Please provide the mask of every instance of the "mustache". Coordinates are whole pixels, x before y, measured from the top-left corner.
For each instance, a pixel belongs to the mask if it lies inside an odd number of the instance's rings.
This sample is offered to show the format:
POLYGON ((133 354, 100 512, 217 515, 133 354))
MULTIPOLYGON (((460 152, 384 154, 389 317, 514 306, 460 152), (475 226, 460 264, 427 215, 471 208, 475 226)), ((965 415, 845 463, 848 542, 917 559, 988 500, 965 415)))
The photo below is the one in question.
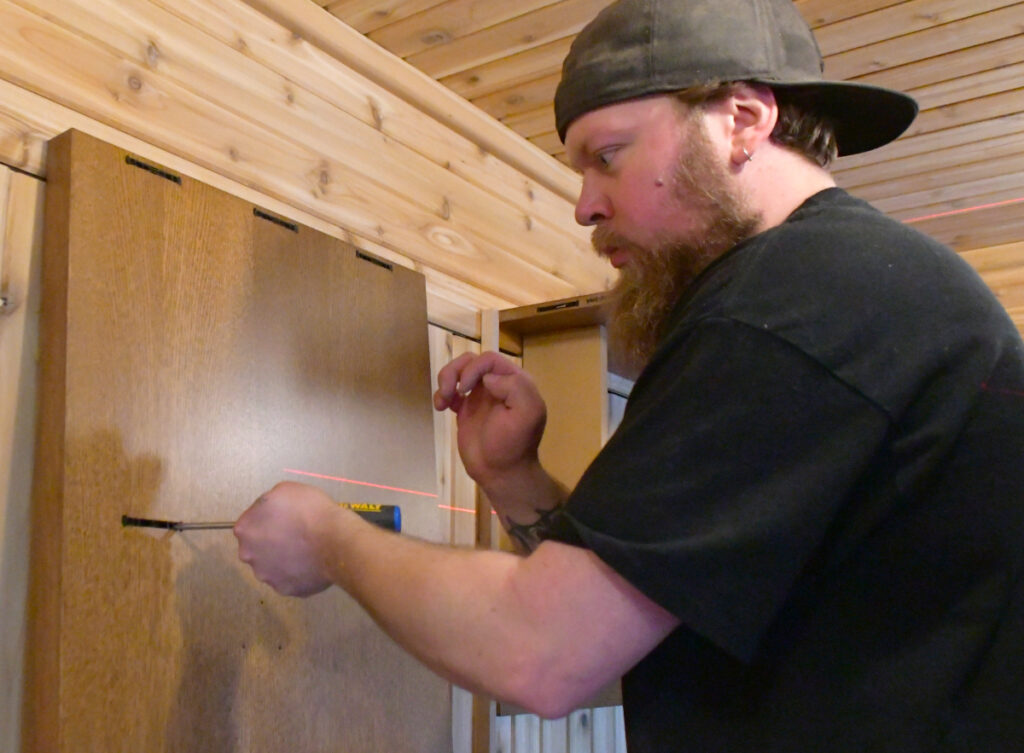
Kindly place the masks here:
POLYGON ((625 236, 614 232, 605 227, 598 226, 593 229, 591 236, 591 244, 595 252, 599 255, 604 256, 613 249, 630 249, 637 250, 641 247, 625 236))

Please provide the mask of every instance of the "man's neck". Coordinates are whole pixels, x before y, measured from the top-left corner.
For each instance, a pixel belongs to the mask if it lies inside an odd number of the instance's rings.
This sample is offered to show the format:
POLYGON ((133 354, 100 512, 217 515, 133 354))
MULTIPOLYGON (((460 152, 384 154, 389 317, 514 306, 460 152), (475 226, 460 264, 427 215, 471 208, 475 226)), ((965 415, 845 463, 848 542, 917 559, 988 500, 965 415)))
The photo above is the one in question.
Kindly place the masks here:
POLYGON ((745 166, 743 177, 748 198, 761 212, 763 219, 759 232, 781 224, 806 200, 820 191, 837 186, 829 171, 790 150, 773 144, 764 144, 753 160, 745 166))

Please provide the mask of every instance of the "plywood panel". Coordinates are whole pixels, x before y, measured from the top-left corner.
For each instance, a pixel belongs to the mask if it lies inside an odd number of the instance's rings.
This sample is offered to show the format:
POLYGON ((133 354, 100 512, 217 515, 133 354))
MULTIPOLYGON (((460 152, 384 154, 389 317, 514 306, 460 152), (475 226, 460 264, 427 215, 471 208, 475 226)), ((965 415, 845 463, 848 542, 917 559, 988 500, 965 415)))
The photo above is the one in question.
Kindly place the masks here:
POLYGON ((36 492, 26 748, 30 751, 140 750, 149 751, 439 751, 451 746, 450 688, 393 645, 347 597, 335 589, 307 600, 281 598, 254 580, 238 560, 231 533, 215 530, 158 537, 119 525, 122 514, 180 519, 234 519, 257 494, 282 477, 312 481, 340 499, 401 504, 406 532, 433 540, 447 540, 449 520, 436 499, 424 278, 406 268, 381 266, 340 241, 258 212, 252 205, 194 181, 127 163, 130 154, 72 132, 51 142, 44 279, 45 365, 36 492), (385 485, 385 489, 302 475, 294 471, 385 485))
POLYGON ((607 432, 607 419, 605 405, 607 398, 607 362, 604 327, 597 325, 524 335, 523 341, 523 367, 534 379, 548 406, 548 425, 539 449, 542 464, 554 478, 571 489, 599 451, 607 432))

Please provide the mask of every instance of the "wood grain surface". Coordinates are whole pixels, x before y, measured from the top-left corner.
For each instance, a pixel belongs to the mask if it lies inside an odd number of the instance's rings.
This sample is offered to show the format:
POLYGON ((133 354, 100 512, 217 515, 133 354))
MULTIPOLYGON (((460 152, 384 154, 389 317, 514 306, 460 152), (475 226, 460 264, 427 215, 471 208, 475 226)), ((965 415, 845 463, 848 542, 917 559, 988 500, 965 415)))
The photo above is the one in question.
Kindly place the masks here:
POLYGON ((158 535, 120 526, 122 514, 182 520, 232 520, 260 493, 281 478, 311 481, 341 500, 400 504, 407 534, 447 541, 450 516, 437 506, 423 277, 409 270, 381 264, 351 247, 153 164, 129 165, 130 154, 73 131, 51 142, 44 277, 42 412, 37 466, 25 751, 438 751, 451 747, 450 688, 393 645, 350 599, 335 589, 304 601, 276 596, 237 561, 235 540, 226 530, 158 535), (397 487, 397 491, 296 474, 292 470, 397 487))

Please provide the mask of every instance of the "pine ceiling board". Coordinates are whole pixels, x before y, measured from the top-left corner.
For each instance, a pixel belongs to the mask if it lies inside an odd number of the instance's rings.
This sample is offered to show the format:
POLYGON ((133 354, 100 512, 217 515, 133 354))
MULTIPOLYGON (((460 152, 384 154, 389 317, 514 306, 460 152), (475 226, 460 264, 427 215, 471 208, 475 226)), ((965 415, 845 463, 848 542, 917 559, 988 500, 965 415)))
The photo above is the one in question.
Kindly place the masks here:
POLYGON ((1024 2, 982 14, 955 22, 893 38, 886 34, 882 41, 827 57, 825 69, 826 75, 831 78, 851 79, 861 75, 948 53, 967 47, 1020 35, 1024 30, 1024 2))
MULTIPOLYGON (((992 286, 1004 289, 1011 288, 1016 288, 1024 292, 1024 268, 1018 265, 1016 267, 987 272, 985 276, 992 286)), ((1020 300, 1019 304, 1024 304, 1024 300, 1020 300)))
POLYGON ((564 147, 557 133, 553 132, 550 132, 531 137, 530 141, 549 153, 552 153, 560 150, 564 151, 564 147))
POLYGON ((975 74, 979 72, 1001 68, 1024 60, 1024 44, 1018 34, 983 44, 963 48, 896 67, 856 77, 857 82, 889 87, 918 96, 917 92, 931 87, 954 82, 960 77, 975 74))
POLYGON ((837 161, 836 170, 880 163, 889 160, 914 155, 927 155, 941 149, 951 148, 963 143, 995 138, 1024 130, 1024 111, 1010 115, 899 140, 872 152, 841 158, 837 161))
POLYGON ((611 0, 563 0, 559 3, 455 40, 448 44, 423 51, 405 59, 411 64, 435 78, 451 75, 459 71, 489 62, 571 34, 576 34, 611 0))
MULTIPOLYGON (((474 99, 473 103, 497 119, 502 120, 507 117, 535 110, 552 101, 561 74, 555 73, 519 86, 474 99)), ((554 120, 552 119, 548 130, 554 130, 554 120)))
MULTIPOLYGON (((1024 141, 1007 147, 1004 154, 993 155, 996 159, 956 165, 939 169, 934 169, 907 175, 901 178, 894 178, 871 184, 856 186, 856 193, 860 196, 877 203, 895 197, 905 200, 918 193, 936 190, 951 190, 955 187, 975 185, 980 181, 986 181, 1007 176, 1016 176, 1024 185, 1024 141)), ((922 167, 926 162, 922 159, 922 167)))
MULTIPOLYGON (((969 215, 957 215, 926 222, 913 224, 920 230, 936 238, 960 252, 971 249, 1011 242, 1024 237, 1024 220, 1019 219, 1024 213, 1019 205, 1010 205, 997 211, 987 212, 980 211, 969 215)), ((1008 304, 1018 306, 1024 302, 1008 304)))
POLYGON ((990 120, 1004 116, 1024 112, 1024 87, 961 102, 954 103, 926 111, 921 113, 907 131, 905 137, 911 137, 975 122, 990 120))
MULTIPOLYGON (((987 193, 975 193, 963 198, 955 198, 941 203, 912 207, 908 209, 889 212, 889 216, 905 222, 917 223, 942 217, 956 217, 958 222, 965 221, 969 224, 974 214, 982 208, 990 208, 998 206, 1020 204, 1024 199, 1024 190, 1018 185, 987 193)), ((1024 207, 1020 207, 1022 213, 1024 213, 1024 207)))
POLYGON ((966 141, 955 146, 926 154, 888 160, 865 166, 836 171, 834 175, 838 183, 845 188, 849 189, 874 183, 893 181, 925 172, 963 166, 973 163, 983 163, 1019 153, 1024 149, 1024 132, 1019 131, 991 139, 966 141))
POLYGON ((796 0, 795 5, 812 28, 830 24, 897 4, 902 0, 846 0, 839 2, 835 0, 796 0))
POLYGON ((518 0, 514 3, 500 3, 493 0, 448 0, 425 11, 384 26, 368 34, 370 38, 401 57, 405 58, 422 51, 506 22, 548 6, 556 4, 558 0, 518 0))
POLYGON ((383 26, 429 9, 442 3, 444 0, 329 0, 325 2, 318 0, 328 11, 352 27, 365 34, 383 26))
POLYGON ((910 0, 888 8, 818 28, 814 32, 823 56, 828 56, 870 45, 889 36, 903 36, 916 32, 942 26, 990 11, 1015 4, 1015 0, 910 0))
POLYGON ((552 102, 546 102, 542 107, 508 117, 502 120, 507 125, 526 137, 538 136, 547 133, 554 133, 552 126, 555 117, 552 102))
POLYGON ((574 37, 569 36, 472 68, 439 79, 439 82, 471 101, 475 98, 509 88, 560 71, 562 62, 568 52, 574 37))
MULTIPOLYGON (((1008 197, 1024 196, 1024 172, 1017 172, 991 176, 973 181, 928 188, 906 194, 872 199, 872 203, 883 211, 891 213, 904 213, 912 211, 917 217, 928 213, 921 208, 941 203, 964 199, 970 207, 990 203, 978 200, 983 195, 999 193, 1008 197)), ((863 189, 859 189, 858 194, 864 194, 863 189)))
MULTIPOLYGON (((1024 237, 1024 204, 1011 204, 975 212, 968 215, 950 216, 913 224, 917 228, 944 241, 960 252, 975 249, 1012 243, 1024 237), (971 217, 972 221, 968 224, 960 221, 966 217, 971 217)), ((1024 291, 1024 286, 1007 286, 1009 290, 995 290, 1004 306, 1017 308, 1024 305, 1024 299, 1019 298, 1024 291), (1003 300, 1002 292, 1013 293, 1013 287, 1017 288, 1015 299, 1003 300)), ((1018 254, 1018 265, 1022 257, 1018 254)))
POLYGON ((1024 258, 1024 241, 982 248, 965 252, 962 256, 980 273, 987 274, 1001 270, 1020 268, 1020 258, 1024 258))
MULTIPOLYGON (((954 104, 963 101, 986 96, 1019 88, 1024 80, 1024 61, 971 74, 918 89, 911 92, 923 110, 954 104)), ((1018 40, 1022 58, 1024 58, 1024 40, 1018 40)))
MULTIPOLYGON (((951 187, 949 191, 919 194, 916 199, 917 205, 891 209, 886 206, 886 199, 875 203, 880 210, 899 221, 920 225, 942 218, 948 218, 948 223, 960 229, 970 228, 980 223, 983 217, 979 212, 984 209, 1017 205, 1024 199, 1024 188, 1020 181, 1008 176, 1006 180, 992 179, 992 191, 986 192, 977 185, 967 186, 964 195, 956 195, 956 187, 951 187), (937 203, 926 203, 937 199, 937 203)), ((1011 235, 997 242, 1013 241, 1015 237, 1011 235)), ((1024 214, 1021 207, 1017 206, 1016 214, 1024 214)))

